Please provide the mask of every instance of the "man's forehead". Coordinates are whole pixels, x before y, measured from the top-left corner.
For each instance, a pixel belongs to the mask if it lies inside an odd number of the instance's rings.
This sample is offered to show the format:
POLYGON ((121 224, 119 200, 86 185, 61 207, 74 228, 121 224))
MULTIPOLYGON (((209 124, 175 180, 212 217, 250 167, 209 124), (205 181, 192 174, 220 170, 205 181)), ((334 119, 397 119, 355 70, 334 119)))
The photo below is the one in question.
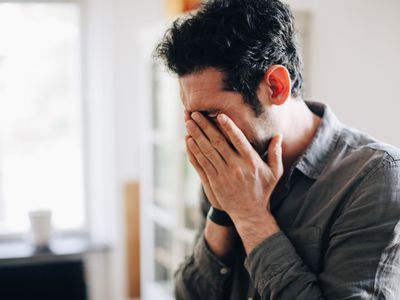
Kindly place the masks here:
POLYGON ((217 110, 219 107, 219 102, 217 97, 214 97, 211 95, 204 96, 206 95, 198 97, 197 96, 193 96, 193 97, 189 96, 189 98, 185 97, 182 98, 182 102, 185 107, 185 109, 192 112, 197 111, 210 111, 217 110))
POLYGON ((217 99, 223 90, 221 81, 222 75, 218 74, 220 72, 208 69, 207 70, 197 73, 186 75, 179 78, 180 90, 182 103, 188 111, 209 111, 218 109, 218 103, 217 99))

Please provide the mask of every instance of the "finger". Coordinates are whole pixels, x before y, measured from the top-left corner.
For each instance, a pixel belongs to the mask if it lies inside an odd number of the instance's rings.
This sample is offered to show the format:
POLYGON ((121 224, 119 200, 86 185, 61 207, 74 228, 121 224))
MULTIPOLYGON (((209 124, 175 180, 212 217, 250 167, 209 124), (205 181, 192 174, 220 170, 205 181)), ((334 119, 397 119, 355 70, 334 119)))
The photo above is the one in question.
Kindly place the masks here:
POLYGON ((225 132, 228 136, 231 142, 236 149, 240 155, 250 157, 253 155, 254 150, 244 134, 229 117, 224 114, 219 114, 217 118, 219 123, 225 132))
MULTIPOLYGON (((206 174, 200 165, 197 161, 194 155, 188 147, 187 143, 185 143, 188 156, 189 160, 195 169, 200 178, 204 191, 209 201, 213 207, 220 208, 220 204, 218 203, 212 190, 210 184, 209 179, 208 179, 206 174)), ((191 137, 187 135, 185 138, 185 141, 191 137)))
POLYGON ((282 150, 282 142, 283 138, 281 134, 276 134, 273 138, 268 148, 268 157, 267 162, 272 171, 276 178, 280 178, 283 174, 282 150))
POLYGON ((198 163, 202 168, 206 174, 207 178, 211 176, 215 176, 217 174, 217 170, 205 155, 203 154, 198 145, 192 137, 189 137, 187 141, 188 147, 191 152, 192 152, 198 163))
POLYGON ((199 112, 195 112, 191 114, 192 119, 196 122, 208 139, 213 147, 221 154, 225 161, 230 161, 236 154, 230 146, 221 132, 213 125, 199 112))
POLYGON ((187 142, 190 137, 191 136, 186 136, 185 139, 185 143, 189 161, 193 166, 198 174, 203 185, 208 185, 209 183, 207 176, 203 169, 198 162, 196 158, 190 149, 189 150, 188 144, 187 142))
POLYGON ((210 142, 198 126, 193 120, 188 120, 186 124, 189 135, 194 139, 199 149, 204 155, 213 165, 217 169, 223 170, 221 169, 225 166, 225 162, 221 156, 217 151, 211 144, 210 142))
POLYGON ((185 108, 184 112, 184 116, 185 122, 191 119, 190 116, 190 114, 185 108))

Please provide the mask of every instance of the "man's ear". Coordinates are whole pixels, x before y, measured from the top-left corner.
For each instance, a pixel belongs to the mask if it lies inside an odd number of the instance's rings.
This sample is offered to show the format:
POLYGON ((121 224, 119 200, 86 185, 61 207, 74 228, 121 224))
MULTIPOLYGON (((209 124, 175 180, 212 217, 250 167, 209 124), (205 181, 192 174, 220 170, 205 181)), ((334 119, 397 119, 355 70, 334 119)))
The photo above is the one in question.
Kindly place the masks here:
POLYGON ((287 99, 289 99, 291 92, 291 81, 290 74, 287 68, 281 65, 272 65, 266 72, 263 80, 268 87, 268 92, 271 104, 276 105, 281 105, 285 103, 287 99))

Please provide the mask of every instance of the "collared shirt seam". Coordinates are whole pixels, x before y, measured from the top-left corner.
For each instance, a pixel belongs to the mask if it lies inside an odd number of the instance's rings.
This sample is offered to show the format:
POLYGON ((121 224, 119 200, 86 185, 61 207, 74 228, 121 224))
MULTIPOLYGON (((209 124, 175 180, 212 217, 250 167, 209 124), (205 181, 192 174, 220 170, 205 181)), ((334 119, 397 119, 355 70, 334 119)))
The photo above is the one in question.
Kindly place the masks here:
MULTIPOLYGON (((393 156, 390 152, 384 149, 381 149, 375 148, 370 145, 367 144, 363 146, 366 148, 372 150, 376 152, 380 152, 387 155, 384 157, 386 158, 390 157, 391 159, 388 161, 395 162, 400 161, 400 158, 397 158, 393 156)), ((344 136, 342 134, 341 139, 349 148, 353 149, 357 149, 359 147, 356 145, 352 145, 349 141, 342 137, 344 136)))
MULTIPOLYGON (((397 165, 400 161, 400 159, 397 159, 392 156, 389 152, 383 149, 377 149, 372 147, 368 147, 368 145, 366 145, 367 148, 374 151, 383 153, 382 159, 377 162, 377 165, 370 168, 369 168, 360 175, 362 176, 366 176, 370 177, 368 174, 372 171, 373 171, 374 168, 379 167, 379 164, 382 163, 384 168, 387 161, 388 165, 397 165)), ((340 140, 348 147, 352 149, 357 149, 358 147, 351 144, 346 140, 346 139, 342 138, 340 140)), ((364 180, 364 179, 365 178, 361 179, 364 180)))

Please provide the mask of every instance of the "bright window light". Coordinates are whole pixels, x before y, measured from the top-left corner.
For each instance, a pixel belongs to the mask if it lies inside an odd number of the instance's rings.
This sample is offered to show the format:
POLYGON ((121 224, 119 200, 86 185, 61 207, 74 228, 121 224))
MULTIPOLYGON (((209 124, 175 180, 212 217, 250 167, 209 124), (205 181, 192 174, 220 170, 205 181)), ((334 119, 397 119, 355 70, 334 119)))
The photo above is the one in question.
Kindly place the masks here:
POLYGON ((80 51, 80 25, 79 6, 75 3, 51 3, 17 2, 12 3, 0 2, 0 234, 25 232, 29 225, 28 212, 32 210, 51 209, 54 228, 61 230, 81 229, 85 223, 82 146, 80 51))

